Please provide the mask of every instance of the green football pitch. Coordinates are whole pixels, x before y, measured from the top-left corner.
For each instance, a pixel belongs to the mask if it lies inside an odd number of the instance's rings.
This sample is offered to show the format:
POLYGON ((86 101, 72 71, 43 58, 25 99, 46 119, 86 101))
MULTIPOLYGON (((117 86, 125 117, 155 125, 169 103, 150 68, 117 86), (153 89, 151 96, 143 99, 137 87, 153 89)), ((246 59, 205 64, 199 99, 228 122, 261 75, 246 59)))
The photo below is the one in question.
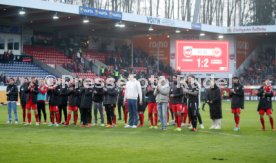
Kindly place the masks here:
MULTIPOLYGON (((10 125, 6 124, 7 118, 7 111, 6 106, 0 106, 0 163, 39 162, 44 162, 48 163, 53 162, 78 162, 82 163, 87 162, 141 162, 225 162, 276 162, 276 132, 272 132, 270 126, 268 118, 265 117, 267 131, 261 131, 261 126, 259 121, 259 117, 256 111, 257 102, 245 102, 245 109, 241 114, 240 132, 233 132, 234 122, 231 112, 229 102, 223 102, 223 111, 222 130, 209 130, 210 124, 209 113, 207 107, 205 112, 201 111, 203 118, 205 129, 199 129, 197 133, 191 132, 186 128, 179 132, 173 131, 174 127, 170 126, 168 130, 164 131, 157 129, 149 129, 147 117, 144 128, 130 129, 123 128, 123 121, 119 121, 117 127, 110 129, 102 127, 82 128, 72 126, 66 127, 49 127, 46 125, 41 125, 37 127, 33 124, 32 126, 14 125, 10 125)), ((21 121, 21 108, 18 109, 21 121)))

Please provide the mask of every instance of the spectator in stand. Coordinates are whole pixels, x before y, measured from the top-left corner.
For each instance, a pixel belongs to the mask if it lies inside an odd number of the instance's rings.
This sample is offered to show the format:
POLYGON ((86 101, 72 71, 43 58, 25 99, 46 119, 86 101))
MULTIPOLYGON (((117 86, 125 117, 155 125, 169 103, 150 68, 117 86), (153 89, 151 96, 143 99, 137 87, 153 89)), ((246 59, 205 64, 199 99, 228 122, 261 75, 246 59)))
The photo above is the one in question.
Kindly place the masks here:
POLYGON ((93 70, 93 61, 90 57, 89 62, 89 68, 92 72, 93 70))
POLYGON ((9 54, 9 63, 13 64, 14 59, 14 55, 12 51, 10 51, 9 54))
POLYGON ((0 54, 0 63, 2 63, 3 62, 4 54, 0 54))
POLYGON ((265 51, 260 55, 250 61, 251 63, 248 65, 253 65, 244 69, 244 73, 240 76, 244 77, 244 84, 257 85, 262 82, 260 81, 265 78, 273 78, 273 74, 276 72, 276 68, 275 63, 276 63, 275 52, 272 50, 274 49, 268 49, 265 51))
POLYGON ((8 52, 4 52, 3 58, 3 62, 6 63, 8 62, 9 57, 8 52))
POLYGON ((100 74, 102 77, 105 73, 105 68, 102 66, 101 65, 100 74))
POLYGON ((78 59, 82 58, 81 57, 80 52, 78 50, 77 54, 76 54, 78 59))

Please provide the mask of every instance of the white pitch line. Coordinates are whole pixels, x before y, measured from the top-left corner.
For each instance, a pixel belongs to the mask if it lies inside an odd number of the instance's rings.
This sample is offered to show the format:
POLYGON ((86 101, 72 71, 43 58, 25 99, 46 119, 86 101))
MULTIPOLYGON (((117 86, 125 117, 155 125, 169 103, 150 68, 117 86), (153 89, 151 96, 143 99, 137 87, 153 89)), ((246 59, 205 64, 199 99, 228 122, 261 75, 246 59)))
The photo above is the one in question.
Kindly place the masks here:
POLYGON ((197 132, 208 133, 213 134, 224 135, 228 136, 241 137, 241 135, 232 134, 220 132, 217 132, 205 131, 200 130, 200 131, 197 132))

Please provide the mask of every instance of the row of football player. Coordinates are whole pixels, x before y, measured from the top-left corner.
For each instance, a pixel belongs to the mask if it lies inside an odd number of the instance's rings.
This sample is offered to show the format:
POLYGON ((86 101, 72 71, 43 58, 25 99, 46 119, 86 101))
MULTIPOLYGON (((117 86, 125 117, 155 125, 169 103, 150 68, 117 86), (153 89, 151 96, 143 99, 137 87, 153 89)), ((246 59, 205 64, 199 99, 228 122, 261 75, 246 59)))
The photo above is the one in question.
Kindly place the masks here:
MULTIPOLYGON (((138 82, 133 75, 130 75, 126 84, 120 82, 119 87, 114 87, 114 78, 107 78, 106 83, 102 80, 97 80, 93 86, 89 84, 84 84, 80 87, 76 87, 76 82, 70 82, 62 87, 63 80, 54 80, 50 85, 46 85, 42 79, 37 85, 37 81, 34 77, 29 82, 26 78, 23 85, 20 88, 19 92, 21 105, 23 110, 23 123, 27 125, 31 124, 31 109, 35 113, 36 125, 40 125, 41 117, 40 111, 44 114, 44 118, 46 122, 45 100, 48 99, 51 121, 50 126, 60 124, 63 111, 65 119, 64 125, 69 125, 71 118, 71 113, 74 112, 74 125, 77 124, 79 108, 81 115, 81 127, 91 127, 92 121, 92 103, 94 114, 94 125, 97 125, 97 114, 100 113, 101 122, 101 126, 104 126, 104 109, 106 113, 107 123, 106 127, 111 128, 116 126, 116 120, 115 109, 117 104, 119 115, 119 119, 121 119, 121 107, 123 111, 125 123, 125 128, 137 128, 138 118, 140 122, 139 127, 144 126, 144 112, 147 107, 151 128, 157 128, 158 115, 161 123, 161 129, 166 131, 169 114, 169 109, 176 126, 176 131, 181 131, 181 126, 186 124, 187 116, 191 123, 190 127, 192 131, 196 131, 198 119, 201 128, 204 128, 199 111, 199 85, 195 82, 195 78, 191 76, 181 80, 181 88, 177 82, 177 76, 174 74, 171 84, 163 77, 159 77, 159 79, 149 78, 149 83, 146 87, 144 82, 138 82), (28 122, 26 124, 26 113, 28 122)), ((213 82, 211 82, 211 88, 206 90, 206 102, 210 107, 210 117, 212 121, 211 129, 220 129, 222 116, 221 101, 221 95, 219 87, 213 82)), ((274 129, 272 114, 272 103, 271 99, 273 95, 271 87, 266 80, 259 90, 258 96, 260 97, 258 108, 263 131, 265 128, 263 116, 265 112, 269 117, 272 129, 274 129)), ((234 130, 239 131, 240 112, 244 107, 244 96, 243 87, 239 82, 238 78, 234 76, 233 83, 234 81, 233 89, 230 90, 231 105, 236 125, 234 130)), ((18 92, 17 88, 14 84, 14 79, 11 78, 7 89, 8 111, 8 123, 11 123, 11 112, 14 111, 15 115, 15 123, 19 123, 16 109, 16 102, 18 99, 18 92)))

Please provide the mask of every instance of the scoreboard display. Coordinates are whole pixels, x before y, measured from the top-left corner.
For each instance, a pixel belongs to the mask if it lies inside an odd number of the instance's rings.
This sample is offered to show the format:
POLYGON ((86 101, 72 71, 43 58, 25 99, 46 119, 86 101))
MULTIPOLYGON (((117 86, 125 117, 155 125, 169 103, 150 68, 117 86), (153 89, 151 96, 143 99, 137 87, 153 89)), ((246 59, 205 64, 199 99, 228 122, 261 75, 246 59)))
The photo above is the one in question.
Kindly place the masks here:
POLYGON ((176 68, 181 71, 184 72, 229 72, 229 43, 226 41, 212 41, 200 40, 196 41, 192 40, 177 40, 176 43, 176 68))

